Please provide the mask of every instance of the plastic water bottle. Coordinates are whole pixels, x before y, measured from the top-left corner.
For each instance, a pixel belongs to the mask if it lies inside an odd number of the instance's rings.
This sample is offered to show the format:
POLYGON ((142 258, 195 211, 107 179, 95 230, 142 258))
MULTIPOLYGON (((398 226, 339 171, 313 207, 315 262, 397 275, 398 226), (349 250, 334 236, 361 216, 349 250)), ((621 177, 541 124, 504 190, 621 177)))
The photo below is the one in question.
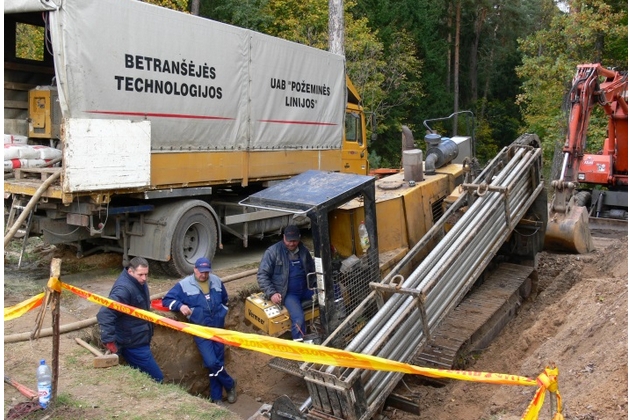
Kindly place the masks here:
POLYGON ((38 366, 36 375, 37 377, 37 386, 39 401, 40 406, 45 409, 49 404, 52 392, 52 375, 50 367, 46 363, 44 359, 42 359, 39 366, 38 366))
POLYGON ((359 234, 359 238, 361 247, 364 253, 368 250, 370 246, 370 242, 368 232, 366 227, 363 221, 362 221, 359 226, 358 230, 359 234))

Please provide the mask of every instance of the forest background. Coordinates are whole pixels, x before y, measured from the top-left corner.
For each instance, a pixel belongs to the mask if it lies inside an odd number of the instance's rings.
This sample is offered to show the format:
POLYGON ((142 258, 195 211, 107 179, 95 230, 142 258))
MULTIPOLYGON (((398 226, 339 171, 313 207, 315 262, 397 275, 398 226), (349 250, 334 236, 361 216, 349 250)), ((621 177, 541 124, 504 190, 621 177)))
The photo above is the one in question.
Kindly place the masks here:
MULTIPOLYGON (((564 142, 567 124, 567 95, 578 64, 600 62, 603 66, 628 71, 628 5, 626 0, 569 0, 565 2, 550 0, 343 0, 347 73, 362 97, 364 108, 376 116, 377 125, 367 129, 378 137, 369 144, 371 167, 401 167, 401 126, 407 125, 414 134, 416 146, 424 149, 425 120, 440 119, 430 125, 442 135, 475 135, 477 159, 483 164, 524 132, 535 133, 542 139, 546 162, 552 162, 555 149, 564 142), (458 111, 471 111, 475 118, 468 118, 469 113, 450 119, 443 119, 458 111)), ((327 50, 329 35, 329 0, 149 0, 148 2, 327 50)), ((594 111, 589 130, 589 152, 597 152, 606 137, 606 117, 598 106, 594 111)))

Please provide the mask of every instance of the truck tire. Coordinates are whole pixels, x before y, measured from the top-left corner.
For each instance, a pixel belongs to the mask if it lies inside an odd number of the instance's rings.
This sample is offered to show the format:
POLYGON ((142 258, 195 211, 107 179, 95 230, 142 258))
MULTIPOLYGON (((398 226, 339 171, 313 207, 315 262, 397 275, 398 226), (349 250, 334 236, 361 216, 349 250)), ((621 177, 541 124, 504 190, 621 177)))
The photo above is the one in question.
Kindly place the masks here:
POLYGON ((587 207, 587 209, 588 209, 591 203, 591 192, 589 191, 579 191, 575 196, 575 201, 576 205, 581 206, 587 207))
POLYGON ((167 274, 176 277, 183 277, 193 273, 194 266, 195 262, 198 258, 205 257, 212 261, 216 251, 217 243, 217 227, 213 218, 208 210, 202 207, 193 207, 184 214, 177 223, 176 227, 173 234, 171 245, 171 260, 162 263, 162 267, 167 274))

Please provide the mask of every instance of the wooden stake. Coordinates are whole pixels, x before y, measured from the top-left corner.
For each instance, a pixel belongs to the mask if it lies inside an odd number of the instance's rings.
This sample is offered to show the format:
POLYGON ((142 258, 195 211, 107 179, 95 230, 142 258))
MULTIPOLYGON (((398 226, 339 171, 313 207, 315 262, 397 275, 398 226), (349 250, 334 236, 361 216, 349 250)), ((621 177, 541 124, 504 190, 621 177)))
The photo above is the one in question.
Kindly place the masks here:
MULTIPOLYGON (((52 316, 53 342, 52 369, 52 388, 51 401, 53 404, 56 402, 57 394, 59 367, 59 351, 60 329, 60 305, 61 293, 57 291, 51 290, 52 296, 51 304, 52 316)), ((57 258, 53 258, 51 262, 50 277, 59 279, 60 277, 61 259, 57 258)))

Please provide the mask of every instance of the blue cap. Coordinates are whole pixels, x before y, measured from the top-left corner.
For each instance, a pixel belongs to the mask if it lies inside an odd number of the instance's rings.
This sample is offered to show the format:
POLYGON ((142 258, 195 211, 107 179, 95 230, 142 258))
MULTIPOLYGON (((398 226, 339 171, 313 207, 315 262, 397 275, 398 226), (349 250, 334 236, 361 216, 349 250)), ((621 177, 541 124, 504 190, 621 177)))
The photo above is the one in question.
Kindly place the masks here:
POLYGON ((300 233, 299 228, 295 225, 289 225, 285 228, 284 232, 284 236, 287 241, 296 241, 300 240, 300 233))
POLYGON ((198 271, 203 273, 212 271, 211 270, 211 265, 210 261, 206 258, 199 258, 196 262, 195 264, 195 268, 199 270, 198 271))

